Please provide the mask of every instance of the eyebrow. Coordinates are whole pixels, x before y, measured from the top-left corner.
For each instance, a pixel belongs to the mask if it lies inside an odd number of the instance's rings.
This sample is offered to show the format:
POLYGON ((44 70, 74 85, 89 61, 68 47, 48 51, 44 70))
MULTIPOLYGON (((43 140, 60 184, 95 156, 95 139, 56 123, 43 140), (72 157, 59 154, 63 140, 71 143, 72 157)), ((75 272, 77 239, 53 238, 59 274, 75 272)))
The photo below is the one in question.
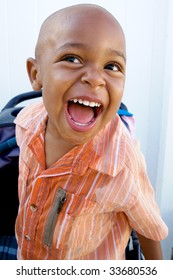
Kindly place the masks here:
POLYGON ((117 55, 115 56, 120 56, 122 59, 123 57, 123 59, 126 63, 126 57, 123 52, 115 50, 110 48, 110 49, 107 50, 108 54, 117 55))
MULTIPOLYGON (((66 43, 63 45, 58 49, 57 48, 57 52, 64 50, 68 48, 76 48, 80 49, 82 48, 86 49, 89 47, 86 44, 74 42, 69 42, 71 43, 66 43)), ((106 54, 107 53, 111 55, 113 55, 120 56, 126 63, 126 58, 123 52, 117 50, 111 49, 113 48, 109 48, 106 50, 106 54)))

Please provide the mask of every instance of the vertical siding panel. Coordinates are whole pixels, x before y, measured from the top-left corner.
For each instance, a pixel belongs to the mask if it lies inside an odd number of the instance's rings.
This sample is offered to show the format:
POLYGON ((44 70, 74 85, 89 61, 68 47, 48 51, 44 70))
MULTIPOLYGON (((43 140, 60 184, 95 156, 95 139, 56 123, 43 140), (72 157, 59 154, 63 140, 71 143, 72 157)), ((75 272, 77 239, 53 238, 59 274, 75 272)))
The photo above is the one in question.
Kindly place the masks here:
POLYGON ((164 98, 163 95, 163 84, 165 53, 167 10, 167 1, 157 0, 157 9, 155 0, 149 1, 127 0, 127 15, 126 19, 127 41, 127 56, 128 54, 126 88, 124 98, 126 104, 128 104, 134 114, 136 121, 136 136, 140 139, 142 149, 146 157, 149 175, 153 186, 156 186, 157 176, 158 161, 159 149, 159 141, 161 130, 162 107, 164 98))
POLYGON ((127 55, 127 75, 125 92, 124 99, 126 104, 128 104, 135 116, 136 120, 141 120, 136 122, 138 135, 140 139, 142 133, 142 148, 146 147, 145 146, 147 133, 143 133, 144 130, 147 129, 148 122, 144 116, 148 116, 149 111, 149 103, 150 83, 152 75, 151 74, 152 49, 153 39, 153 9, 152 5, 153 1, 143 1, 133 0, 129 1, 127 0, 126 21, 126 27, 127 55))
POLYGON ((9 72, 9 61, 8 42, 8 38, 7 19, 7 2, 2 0, 0 2, 0 36, 1 40, 0 49, 1 56, 0 69, 0 75, 1 79, 0 84, 0 108, 1 108, 6 104, 6 100, 8 100, 10 96, 10 91, 9 72))
POLYGON ((35 15, 34 6, 34 0, 27 1, 23 1, 19 0, 12 1, 8 0, 7 2, 7 6, 8 38, 9 74, 10 92, 10 96, 12 97, 23 91, 26 91, 27 86, 30 87, 29 80, 27 76, 26 69, 26 58, 32 54, 30 50, 32 45, 34 44, 35 36, 35 28, 34 23, 35 23, 34 19, 35 15))
POLYGON ((173 57, 172 53, 173 47, 173 28, 172 30, 173 22, 173 2, 169 1, 167 20, 167 35, 165 39, 166 43, 166 50, 165 71, 163 79, 164 79, 164 89, 162 93, 163 97, 163 116, 162 120, 160 120, 162 124, 161 129, 160 145, 159 160, 159 164, 157 180, 157 186, 156 193, 159 198, 161 202, 161 211, 169 229, 169 234, 167 238, 162 242, 163 254, 166 260, 169 260, 171 257, 173 245, 173 228, 172 224, 173 218, 173 174, 172 170, 173 162, 173 146, 172 148, 173 140, 173 57))

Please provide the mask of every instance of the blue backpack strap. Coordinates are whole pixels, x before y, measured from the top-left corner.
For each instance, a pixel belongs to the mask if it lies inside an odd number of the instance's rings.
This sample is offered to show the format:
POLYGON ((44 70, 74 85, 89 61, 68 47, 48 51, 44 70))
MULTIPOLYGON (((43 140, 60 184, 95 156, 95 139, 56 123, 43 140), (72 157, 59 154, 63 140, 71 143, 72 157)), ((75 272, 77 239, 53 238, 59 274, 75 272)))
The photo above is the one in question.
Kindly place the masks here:
POLYGON ((121 103, 118 112, 117 112, 121 119, 124 124, 129 131, 130 131, 130 128, 126 118, 122 118, 125 117, 133 117, 133 114, 129 112, 125 104, 123 103, 121 103))
POLYGON ((127 116, 131 117, 134 115, 128 111, 128 109, 124 103, 122 103, 121 102, 120 107, 118 111, 118 115, 121 116, 127 116))
POLYGON ((119 109, 118 111, 118 115, 121 116, 126 116, 131 117, 134 115, 132 113, 128 112, 128 111, 123 109, 119 109))

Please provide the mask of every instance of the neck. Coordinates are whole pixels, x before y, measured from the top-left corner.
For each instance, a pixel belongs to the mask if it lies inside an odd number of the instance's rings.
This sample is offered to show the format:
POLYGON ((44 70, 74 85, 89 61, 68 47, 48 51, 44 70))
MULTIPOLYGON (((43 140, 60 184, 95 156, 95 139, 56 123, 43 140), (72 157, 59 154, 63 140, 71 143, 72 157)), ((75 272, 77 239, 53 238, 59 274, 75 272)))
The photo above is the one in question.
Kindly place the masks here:
POLYGON ((47 169, 49 167, 61 158, 72 149, 76 146, 72 144, 69 145, 69 141, 68 143, 59 137, 58 136, 56 137, 47 129, 46 128, 45 137, 45 151, 46 165, 47 169))

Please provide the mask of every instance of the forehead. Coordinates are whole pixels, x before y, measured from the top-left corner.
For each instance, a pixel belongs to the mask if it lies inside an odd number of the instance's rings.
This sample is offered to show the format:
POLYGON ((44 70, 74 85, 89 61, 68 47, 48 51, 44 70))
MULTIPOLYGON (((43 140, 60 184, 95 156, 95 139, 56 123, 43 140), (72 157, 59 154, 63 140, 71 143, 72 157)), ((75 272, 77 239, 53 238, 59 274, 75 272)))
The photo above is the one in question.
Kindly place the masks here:
POLYGON ((103 47, 107 45, 111 48, 117 49, 125 54, 125 42, 123 30, 119 24, 113 16, 105 10, 101 9, 82 8, 78 7, 77 9, 68 9, 56 14, 51 18, 47 21, 44 27, 44 41, 46 41, 51 47, 55 46, 57 48, 64 44, 71 43, 81 43, 93 47, 103 47))

